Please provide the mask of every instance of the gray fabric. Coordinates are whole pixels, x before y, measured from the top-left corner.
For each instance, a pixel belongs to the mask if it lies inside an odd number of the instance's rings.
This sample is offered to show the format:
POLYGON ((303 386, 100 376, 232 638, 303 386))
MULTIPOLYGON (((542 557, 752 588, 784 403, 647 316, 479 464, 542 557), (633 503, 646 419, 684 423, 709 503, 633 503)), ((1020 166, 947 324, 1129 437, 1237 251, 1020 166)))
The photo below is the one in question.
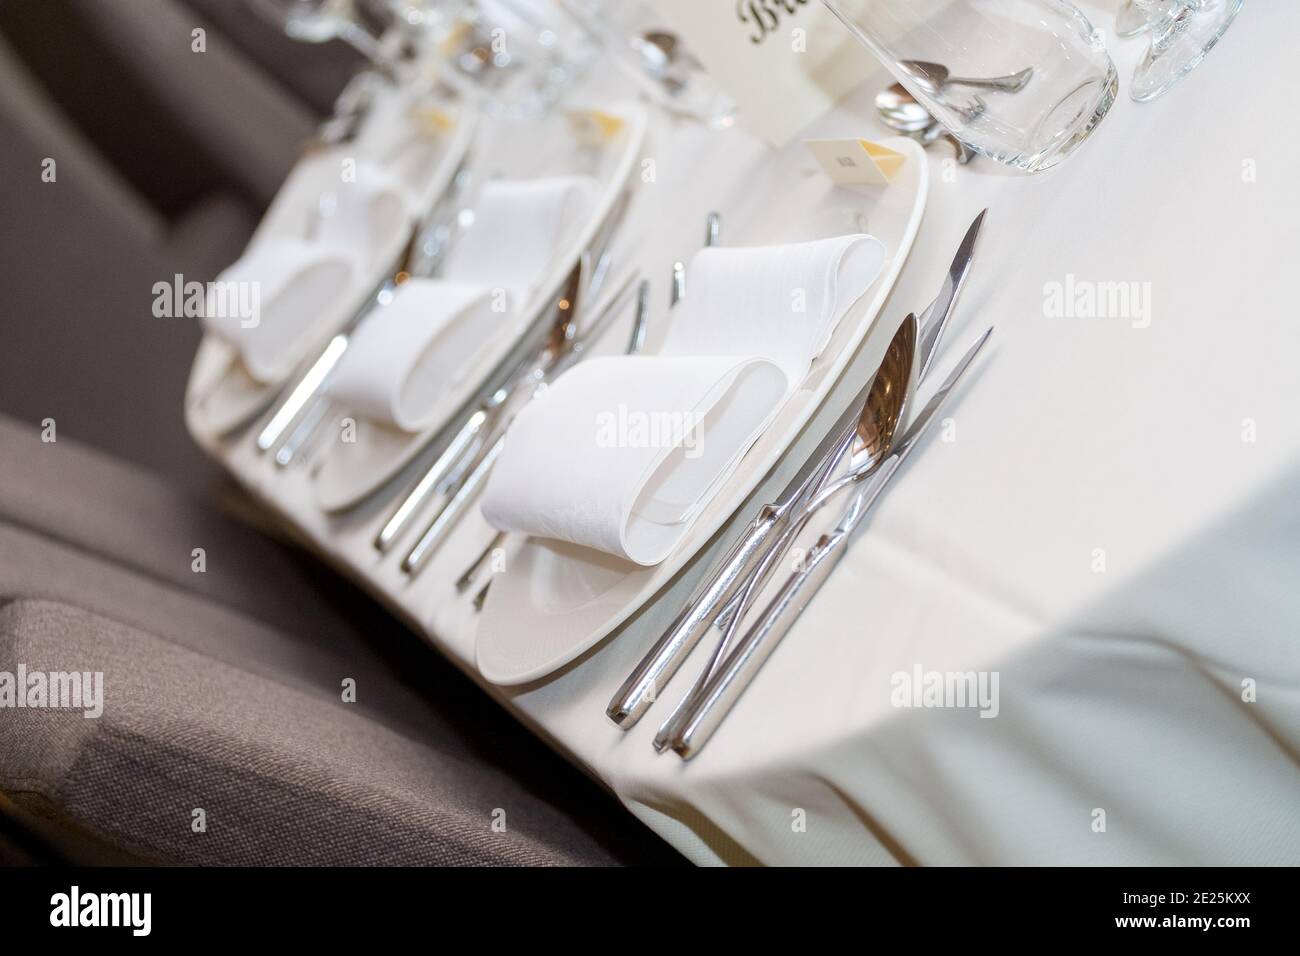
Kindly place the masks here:
POLYGON ((203 489, 220 475, 185 434, 180 403, 199 333, 195 320, 152 316, 152 286, 174 274, 205 281, 239 254, 264 201, 283 175, 310 120, 235 50, 277 45, 238 29, 250 16, 236 0, 194 1, 230 32, 209 34, 209 53, 191 54, 187 31, 199 21, 164 0, 0 0, 0 43, 0 203, 6 218, 0 238, 0 409, 17 419, 0 418, 0 668, 105 670, 110 704, 98 721, 58 712, 0 710, 0 861, 27 861, 38 844, 85 863, 141 858, 184 863, 534 863, 679 862, 679 858, 594 785, 536 741, 459 673, 367 599, 302 555, 289 552, 175 491, 203 489), (77 437, 111 450, 166 481, 76 444, 77 437), (208 833, 192 833, 189 811, 207 810, 208 833), (357 703, 339 699, 343 679, 356 680, 357 703), (41 162, 57 160, 57 182, 41 182, 41 162), (57 442, 39 440, 44 418, 56 420, 57 442), (506 832, 491 830, 492 810, 505 810, 506 832), (193 549, 204 548, 206 570, 192 570, 193 549))
POLYGON ((193 318, 156 318, 151 311, 154 283, 178 273, 205 281, 238 255, 254 223, 255 213, 226 194, 212 193, 174 224, 165 222, 61 115, 30 74, 0 39, 0 191, 6 226, 0 233, 0 322, 5 344, 0 353, 0 410, 35 424, 53 417, 61 434, 79 436, 196 488, 212 482, 219 471, 197 451, 184 428, 181 399, 200 332, 193 318), (56 159, 57 180, 41 181, 42 160, 56 159))
POLYGON ((238 188, 260 206, 269 203, 296 157, 300 144, 315 130, 315 114, 268 77, 191 9, 168 0, 70 0, 73 10, 116 56, 125 70, 133 71, 141 83, 147 83, 170 124, 214 164, 223 181, 238 188), (192 31, 198 27, 206 30, 204 53, 192 50, 192 31))
POLYGON ((0 669, 73 670, 104 673, 105 712, 92 720, 75 711, 28 709, 5 712, 0 727, 0 785, 11 792, 39 794, 100 833, 148 857, 208 864, 282 864, 531 864, 604 862, 605 856, 561 838, 567 822, 548 806, 529 798, 510 777, 411 740, 376 723, 340 699, 294 689, 220 663, 108 619, 51 601, 15 601, 0 610, 0 669), (204 810, 205 833, 193 831, 194 809, 204 810), (494 813, 504 815, 505 831, 493 830, 494 813))
POLYGON ((254 13, 247 0, 180 0, 184 5, 192 9, 262 69, 320 116, 328 115, 338 93, 347 81, 365 62, 358 52, 340 40, 319 44, 307 44, 289 39, 284 33, 254 13))
POLYGON ((546 750, 428 648, 365 602, 359 610, 321 597, 350 591, 258 535, 172 493, 160 482, 66 440, 42 444, 36 430, 0 421, 0 602, 0 670, 102 670, 106 681, 106 713, 96 720, 57 711, 0 711, 0 788, 28 808, 48 807, 60 819, 144 858, 201 863, 604 863, 625 860, 662 862, 675 858, 608 797, 546 750), (193 835, 188 824, 194 806, 208 811, 209 832, 193 835), (191 548, 206 547, 207 571, 191 570, 191 548), (357 703, 341 701, 343 679, 356 681, 357 703), (505 833, 490 828, 497 808, 505 812, 505 833))

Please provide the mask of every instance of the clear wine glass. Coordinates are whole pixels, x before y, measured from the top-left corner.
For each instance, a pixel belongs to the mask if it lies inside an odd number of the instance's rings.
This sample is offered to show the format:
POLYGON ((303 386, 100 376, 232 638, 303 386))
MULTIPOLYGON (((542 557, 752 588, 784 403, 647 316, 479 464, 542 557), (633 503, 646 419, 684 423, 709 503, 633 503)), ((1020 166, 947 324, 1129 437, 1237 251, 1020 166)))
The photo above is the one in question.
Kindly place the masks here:
POLYGON ((1080 10, 1067 0, 946 0, 940 3, 911 0, 822 0, 857 39, 867 47, 903 87, 964 145, 991 159, 1025 171, 1044 170, 1062 161, 1091 136, 1111 107, 1118 88, 1117 72, 1098 33, 1080 10))
POLYGON ((631 79, 652 100, 669 112, 696 119, 715 129, 730 126, 734 119, 735 103, 712 79, 678 36, 668 28, 654 5, 643 0, 556 0, 558 6, 595 42, 611 64, 631 79))
POLYGON ((530 6, 513 0, 389 0, 387 4, 396 21, 414 38, 418 58, 434 66, 443 80, 461 94, 477 99, 483 108, 525 115, 542 113, 554 103, 577 69, 565 56, 564 45, 555 32, 530 6))
POLYGON ((1121 5, 1116 18, 1116 34, 1121 38, 1129 38, 1137 35, 1149 29, 1151 25, 1144 12, 1137 7, 1133 0, 1121 0, 1121 5))
POLYGON ((1135 71, 1130 93, 1132 100, 1144 102, 1162 95, 1199 64, 1227 30, 1244 4, 1244 0, 1132 0, 1132 11, 1120 9, 1120 28, 1131 31, 1137 22, 1133 15, 1137 14, 1145 24, 1127 35, 1150 30, 1151 44, 1135 71))

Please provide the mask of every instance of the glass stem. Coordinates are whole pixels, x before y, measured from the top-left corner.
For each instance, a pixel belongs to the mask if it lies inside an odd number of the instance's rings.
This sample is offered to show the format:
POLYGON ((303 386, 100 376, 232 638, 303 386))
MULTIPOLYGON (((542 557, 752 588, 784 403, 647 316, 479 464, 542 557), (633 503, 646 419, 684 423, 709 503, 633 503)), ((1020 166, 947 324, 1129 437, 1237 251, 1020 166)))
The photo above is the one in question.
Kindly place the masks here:
POLYGON ((368 59, 376 68, 387 76, 392 77, 395 73, 395 64, 377 39, 367 31, 354 22, 350 22, 339 32, 339 37, 368 59))

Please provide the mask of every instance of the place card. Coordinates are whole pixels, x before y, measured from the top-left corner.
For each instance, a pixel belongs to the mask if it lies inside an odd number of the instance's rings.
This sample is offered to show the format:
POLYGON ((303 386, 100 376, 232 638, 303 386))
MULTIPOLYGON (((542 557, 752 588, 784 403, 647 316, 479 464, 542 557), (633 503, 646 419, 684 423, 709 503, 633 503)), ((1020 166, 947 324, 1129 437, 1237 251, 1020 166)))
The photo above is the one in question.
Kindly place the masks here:
POLYGON ((739 123, 776 147, 783 146, 879 67, 874 59, 822 3, 803 0, 654 0, 654 6, 715 81, 737 103, 739 123))
POLYGON ((624 125, 624 121, 619 117, 598 109, 570 109, 565 114, 577 141, 584 145, 602 145, 615 138, 624 125))
POLYGON ((804 140, 804 144, 817 160, 828 177, 838 185, 886 185, 891 182, 906 160, 905 155, 868 140, 851 138, 845 139, 804 140))
POLYGON ((445 111, 435 107, 426 105, 413 106, 410 115, 414 128, 418 134, 431 139, 450 132, 455 126, 455 119, 445 111))

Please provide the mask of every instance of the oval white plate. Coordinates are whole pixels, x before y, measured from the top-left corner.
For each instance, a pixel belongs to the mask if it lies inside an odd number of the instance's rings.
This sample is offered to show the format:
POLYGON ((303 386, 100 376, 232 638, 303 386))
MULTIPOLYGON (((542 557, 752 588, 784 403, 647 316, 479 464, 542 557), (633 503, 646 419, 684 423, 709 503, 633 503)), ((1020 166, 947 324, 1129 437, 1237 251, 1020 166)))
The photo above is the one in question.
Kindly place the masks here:
POLYGON ((821 174, 803 179, 764 206, 761 220, 743 229, 745 244, 793 242, 865 230, 883 241, 891 257, 879 278, 846 314, 799 390, 794 393, 666 560, 653 567, 638 566, 604 553, 559 541, 529 538, 492 584, 483 609, 476 640, 476 664, 484 677, 495 684, 512 685, 540 679, 576 658, 614 630, 677 573, 734 513, 780 458, 818 408, 870 330, 901 271, 919 227, 928 193, 928 168, 921 146, 905 138, 892 138, 883 143, 908 157, 896 181, 883 189, 835 187, 821 174))

